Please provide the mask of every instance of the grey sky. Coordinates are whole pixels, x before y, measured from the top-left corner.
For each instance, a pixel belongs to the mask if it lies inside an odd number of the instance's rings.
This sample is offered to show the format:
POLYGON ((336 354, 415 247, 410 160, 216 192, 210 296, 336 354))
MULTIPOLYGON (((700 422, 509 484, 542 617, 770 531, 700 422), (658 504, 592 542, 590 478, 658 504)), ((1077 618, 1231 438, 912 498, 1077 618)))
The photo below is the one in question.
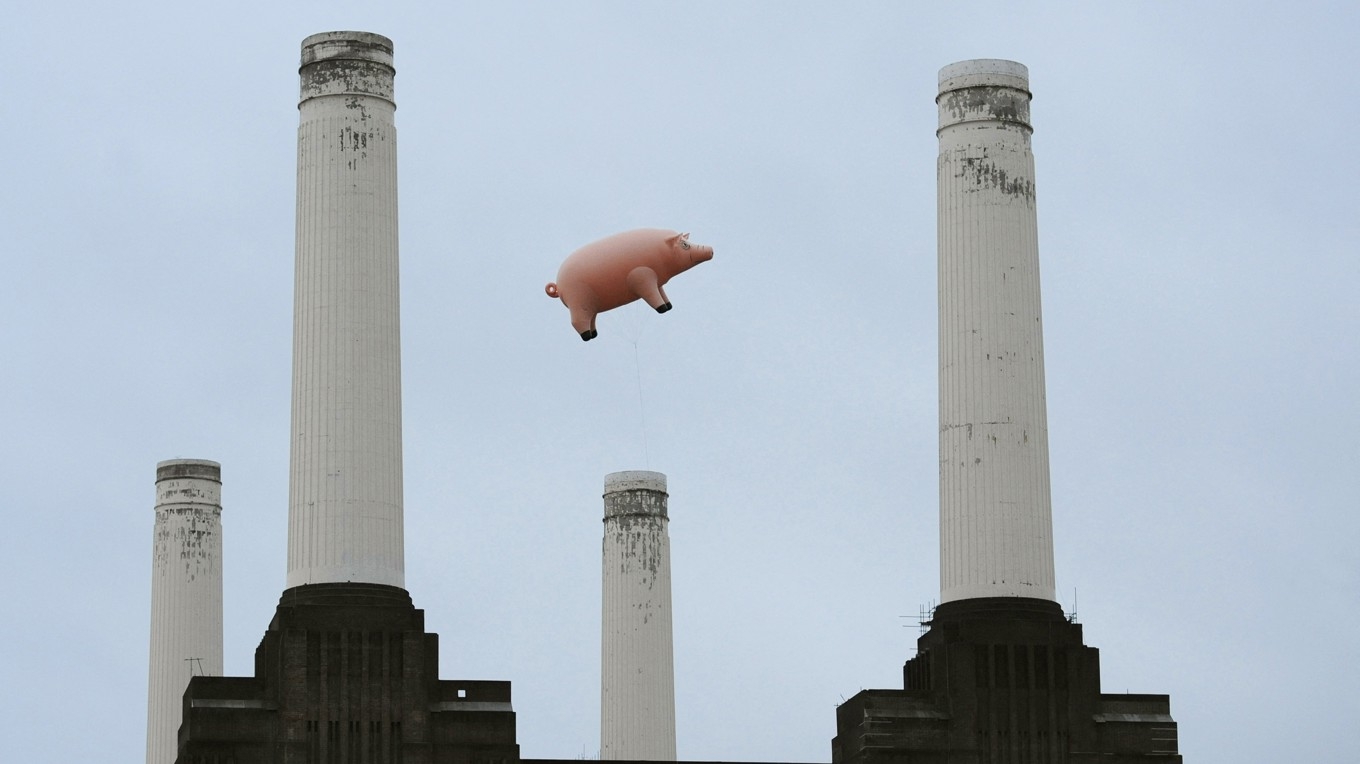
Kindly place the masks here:
POLYGON ((962 58, 1012 58, 1031 69, 1058 588, 1101 653, 1104 691, 1170 693, 1187 762, 1350 761, 1360 744, 1360 643, 1359 228, 1354 177, 1360 164, 1360 14, 1353 3, 485 3, 229 3, 24 4, 6 10, 0 113, 8 147, 0 171, 0 593, 0 731, 13 762, 136 761, 143 757, 153 480, 157 460, 193 456, 223 463, 227 673, 245 675, 284 584, 298 43, 311 32, 360 28, 396 42, 402 245, 407 586, 440 639, 443 677, 512 680, 522 754, 535 757, 594 756, 598 745, 601 484, 607 471, 651 468, 670 476, 679 757, 690 759, 829 761, 835 705, 862 688, 899 687, 920 607, 938 597, 934 100, 937 69, 962 58), (667 287, 676 309, 661 317, 634 306, 600 316, 598 340, 582 344, 543 287, 572 249, 609 233, 642 225, 682 229, 717 255, 667 287))

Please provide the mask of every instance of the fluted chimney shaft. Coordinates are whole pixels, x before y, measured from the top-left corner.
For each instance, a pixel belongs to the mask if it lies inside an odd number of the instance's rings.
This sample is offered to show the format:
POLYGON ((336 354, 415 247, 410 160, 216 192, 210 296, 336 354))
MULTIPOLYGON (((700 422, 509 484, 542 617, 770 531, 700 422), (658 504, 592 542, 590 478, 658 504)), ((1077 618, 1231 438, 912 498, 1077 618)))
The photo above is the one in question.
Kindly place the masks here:
POLYGON ((207 460, 179 459, 160 462, 157 466, 153 552, 146 764, 173 764, 177 756, 178 733, 182 714, 182 696, 192 675, 222 676, 223 672, 223 620, 221 506, 221 465, 207 460))
POLYGON ((940 70, 938 98, 940 151, 938 169, 941 602, 984 597, 1026 597, 1053 600, 1055 595, 1033 156, 1030 149, 1030 95, 1027 68, 1015 62, 988 59, 959 62, 940 70))
POLYGON ((303 41, 299 112, 292 428, 287 586, 350 581, 404 586, 396 139, 394 120, 392 42, 384 36, 362 32, 332 32, 310 36, 303 41))
POLYGON ((676 760, 675 712, 667 482, 665 474, 648 471, 624 471, 605 476, 603 564, 601 735, 600 758, 608 760, 676 760))

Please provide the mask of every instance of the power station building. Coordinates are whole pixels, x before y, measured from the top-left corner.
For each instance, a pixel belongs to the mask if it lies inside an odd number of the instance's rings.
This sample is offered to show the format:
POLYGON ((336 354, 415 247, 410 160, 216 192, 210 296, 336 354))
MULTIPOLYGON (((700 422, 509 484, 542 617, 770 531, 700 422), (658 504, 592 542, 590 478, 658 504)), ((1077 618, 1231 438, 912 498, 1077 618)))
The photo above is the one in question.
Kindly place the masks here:
MULTIPOLYGON (((186 650, 221 663, 220 531, 211 524, 220 508, 217 465, 193 460, 160 464, 157 480, 193 480, 203 499, 190 520, 218 544, 202 554, 207 577, 200 591, 155 567, 148 764, 509 764, 520 760, 508 681, 460 681, 439 678, 437 635, 429 634, 404 584, 394 68, 392 41, 370 32, 333 32, 309 36, 302 45, 287 582, 248 677, 188 676, 173 746, 166 696, 187 679, 176 662, 186 650), (218 620, 194 631, 173 614, 214 610, 218 620)), ((1168 763, 1181 761, 1167 695, 1102 695, 1097 655, 1055 600, 1028 72, 1014 61, 978 60, 956 63, 940 71, 939 134, 941 598, 898 689, 862 691, 837 708, 833 764, 1168 763)), ((676 759, 666 475, 635 470, 607 475, 604 494, 601 747, 602 758, 631 761, 676 759)), ((162 556, 161 503, 157 502, 156 560, 162 556)))

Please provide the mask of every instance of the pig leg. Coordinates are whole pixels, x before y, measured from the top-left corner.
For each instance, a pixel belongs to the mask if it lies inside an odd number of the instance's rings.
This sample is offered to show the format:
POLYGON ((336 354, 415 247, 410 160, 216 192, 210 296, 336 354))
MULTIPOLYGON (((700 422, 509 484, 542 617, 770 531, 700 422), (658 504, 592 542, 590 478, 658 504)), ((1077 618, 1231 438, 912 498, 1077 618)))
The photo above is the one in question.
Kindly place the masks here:
POLYGON ((595 328, 595 312, 582 307, 570 307, 571 315, 571 324, 581 337, 583 341, 588 341, 596 337, 598 334, 595 328))
POLYGON ((632 292, 643 299, 659 313, 667 312, 672 306, 664 294, 658 282, 656 274, 651 268, 641 266, 630 271, 627 277, 627 284, 632 292))

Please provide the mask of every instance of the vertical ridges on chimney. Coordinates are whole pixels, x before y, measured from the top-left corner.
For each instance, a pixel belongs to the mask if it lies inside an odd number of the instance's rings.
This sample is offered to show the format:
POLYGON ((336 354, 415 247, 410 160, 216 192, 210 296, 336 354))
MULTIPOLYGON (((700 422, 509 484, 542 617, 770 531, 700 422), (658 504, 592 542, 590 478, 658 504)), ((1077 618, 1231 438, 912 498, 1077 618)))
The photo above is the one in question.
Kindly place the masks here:
POLYGON ((362 582, 404 587, 396 130, 394 120, 392 42, 384 36, 362 32, 331 32, 309 36, 303 43, 299 111, 292 429, 287 587, 319 583, 362 582))
POLYGON ((1030 149, 1028 70, 1020 63, 985 58, 945 66, 939 74, 938 185, 941 592, 941 602, 982 597, 1026 597, 1053 600, 1055 594, 1033 155, 1030 149))
POLYGON ((174 764, 182 711, 182 695, 192 675, 222 676, 223 670, 223 623, 221 509, 221 474, 218 462, 192 459, 165 460, 157 464, 151 599, 151 619, 148 678, 147 764, 174 764))
POLYGON ((665 474, 648 471, 623 471, 605 476, 604 505, 601 718, 601 758, 608 760, 676 760, 674 681, 667 482, 665 474))

